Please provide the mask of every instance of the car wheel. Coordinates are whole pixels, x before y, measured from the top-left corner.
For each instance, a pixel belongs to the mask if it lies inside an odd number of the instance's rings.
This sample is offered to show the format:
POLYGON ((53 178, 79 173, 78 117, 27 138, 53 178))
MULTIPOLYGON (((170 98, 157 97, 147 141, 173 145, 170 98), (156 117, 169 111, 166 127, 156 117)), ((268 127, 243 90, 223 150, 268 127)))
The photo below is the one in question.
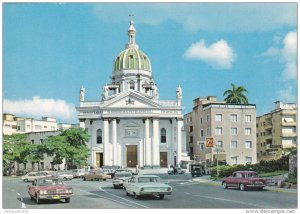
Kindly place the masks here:
POLYGON ((70 198, 66 198, 65 201, 66 203, 70 203, 70 198))
POLYGON ((91 181, 94 181, 94 179, 91 179, 91 181))
POLYGON ((194 174, 192 174, 192 177, 194 177, 194 174))
POLYGON ((223 182, 222 185, 224 189, 227 189, 228 187, 226 182, 223 182))
POLYGON ((83 181, 86 181, 86 179, 87 178, 83 177, 83 181))
POLYGON ((117 187, 118 186, 114 185, 114 189, 117 189, 117 187))
POLYGON ((164 199, 164 194, 159 194, 159 199, 164 199))
POLYGON ((242 192, 243 190, 244 192, 245 188, 244 184, 240 184, 239 187, 242 192))
POLYGON ((135 199, 138 199, 139 197, 134 191, 133 195, 135 199))
POLYGON ((62 179, 65 181, 69 180, 65 177, 62 179))
POLYGON ((103 181, 106 181, 106 179, 103 179, 103 181))
POLYGON ((24 182, 28 182, 28 179, 24 179, 24 182))
POLYGON ((33 202, 34 198, 34 197, 30 196, 30 198, 33 202))

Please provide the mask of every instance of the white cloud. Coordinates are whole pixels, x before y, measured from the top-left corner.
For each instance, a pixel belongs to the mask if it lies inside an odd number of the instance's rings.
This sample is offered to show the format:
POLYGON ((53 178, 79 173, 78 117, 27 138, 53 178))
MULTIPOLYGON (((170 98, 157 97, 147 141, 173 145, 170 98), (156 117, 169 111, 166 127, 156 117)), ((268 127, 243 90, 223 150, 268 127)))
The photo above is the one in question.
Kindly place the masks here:
POLYGON ((10 113, 19 116, 29 117, 33 117, 37 119, 43 116, 53 117, 61 120, 65 122, 69 121, 76 122, 76 110, 74 104, 68 103, 63 100, 47 99, 42 99, 36 95, 32 100, 11 100, 3 99, 3 111, 6 113, 10 113))
POLYGON ((281 52, 282 51, 278 48, 274 47, 270 47, 269 49, 262 54, 261 55, 261 56, 272 57, 276 56, 280 56, 281 52))
POLYGON ((200 41, 191 45, 187 50, 183 56, 187 59, 193 59, 203 61, 209 64, 214 68, 219 69, 230 69, 236 57, 236 56, 233 50, 228 44, 225 40, 220 40, 214 43, 207 47, 204 40, 200 40, 200 41))
POLYGON ((94 14, 102 20, 108 22, 128 21, 128 14, 134 13, 136 22, 153 25, 158 25, 165 21, 170 20, 182 25, 185 30, 192 31, 203 30, 213 32, 248 32, 267 31, 277 29, 286 26, 297 26, 297 3, 200 3, 194 2, 192 3, 142 3, 138 4, 134 3, 112 4, 96 4, 94 7, 94 14))
POLYGON ((289 32, 285 37, 283 41, 284 46, 282 50, 281 59, 285 64, 285 68, 282 74, 282 79, 286 81, 287 80, 296 80, 297 74, 297 35, 296 31, 291 31, 293 32, 289 32))
POLYGON ((292 103, 296 102, 296 96, 293 91, 293 87, 289 85, 286 86, 282 89, 277 92, 279 100, 287 103, 292 103))

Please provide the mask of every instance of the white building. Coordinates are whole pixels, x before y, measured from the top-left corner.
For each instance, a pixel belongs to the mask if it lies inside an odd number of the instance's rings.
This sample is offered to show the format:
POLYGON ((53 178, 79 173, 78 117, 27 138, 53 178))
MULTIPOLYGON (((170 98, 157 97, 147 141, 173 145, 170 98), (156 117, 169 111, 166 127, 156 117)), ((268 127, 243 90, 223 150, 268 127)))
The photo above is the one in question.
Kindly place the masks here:
POLYGON ((155 83, 152 77, 151 63, 146 54, 141 51, 135 41, 136 31, 131 20, 128 32, 128 42, 123 51, 114 59, 112 72, 111 83, 104 86, 101 100, 97 101, 84 101, 84 95, 85 91, 82 86, 80 90, 80 106, 76 108, 79 112, 80 127, 87 129, 91 136, 89 143, 89 147, 91 151, 91 156, 89 160, 90 165, 99 167, 103 166, 110 166, 155 168, 164 167, 174 164, 180 164, 182 160, 188 160, 185 151, 185 134, 183 130, 182 111, 181 101, 182 97, 182 92, 179 85, 176 91, 176 100, 159 100, 158 88, 155 83))
POLYGON ((54 118, 46 117, 42 117, 42 119, 38 120, 31 118, 18 117, 14 115, 5 113, 4 115, 3 113, 3 134, 5 135, 20 134, 36 132, 45 132, 61 130, 65 130, 71 128, 77 128, 80 126, 77 124, 73 124, 57 123, 57 120, 54 118))

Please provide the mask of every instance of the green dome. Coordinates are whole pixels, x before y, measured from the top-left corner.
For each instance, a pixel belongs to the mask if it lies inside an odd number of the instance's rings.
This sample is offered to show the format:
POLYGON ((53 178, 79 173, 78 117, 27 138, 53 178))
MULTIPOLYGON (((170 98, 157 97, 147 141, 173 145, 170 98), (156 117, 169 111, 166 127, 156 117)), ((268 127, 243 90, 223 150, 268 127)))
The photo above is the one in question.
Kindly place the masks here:
POLYGON ((116 58, 114 62, 113 69, 113 71, 130 70, 143 70, 151 72, 151 66, 149 58, 148 59, 147 55, 137 48, 133 47, 129 47, 120 53, 116 58))

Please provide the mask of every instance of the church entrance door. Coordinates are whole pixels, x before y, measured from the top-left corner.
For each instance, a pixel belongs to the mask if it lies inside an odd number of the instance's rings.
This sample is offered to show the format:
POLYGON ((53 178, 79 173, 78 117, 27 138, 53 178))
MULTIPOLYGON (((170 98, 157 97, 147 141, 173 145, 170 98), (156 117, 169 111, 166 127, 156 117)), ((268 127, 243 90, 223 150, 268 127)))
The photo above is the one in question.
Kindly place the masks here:
POLYGON ((127 167, 136 167, 137 163, 137 145, 128 145, 126 146, 127 156, 127 167))
POLYGON ((103 166, 103 153, 96 153, 96 166, 100 168, 103 166))
POLYGON ((167 158, 167 152, 160 152, 160 167, 168 167, 167 158))

